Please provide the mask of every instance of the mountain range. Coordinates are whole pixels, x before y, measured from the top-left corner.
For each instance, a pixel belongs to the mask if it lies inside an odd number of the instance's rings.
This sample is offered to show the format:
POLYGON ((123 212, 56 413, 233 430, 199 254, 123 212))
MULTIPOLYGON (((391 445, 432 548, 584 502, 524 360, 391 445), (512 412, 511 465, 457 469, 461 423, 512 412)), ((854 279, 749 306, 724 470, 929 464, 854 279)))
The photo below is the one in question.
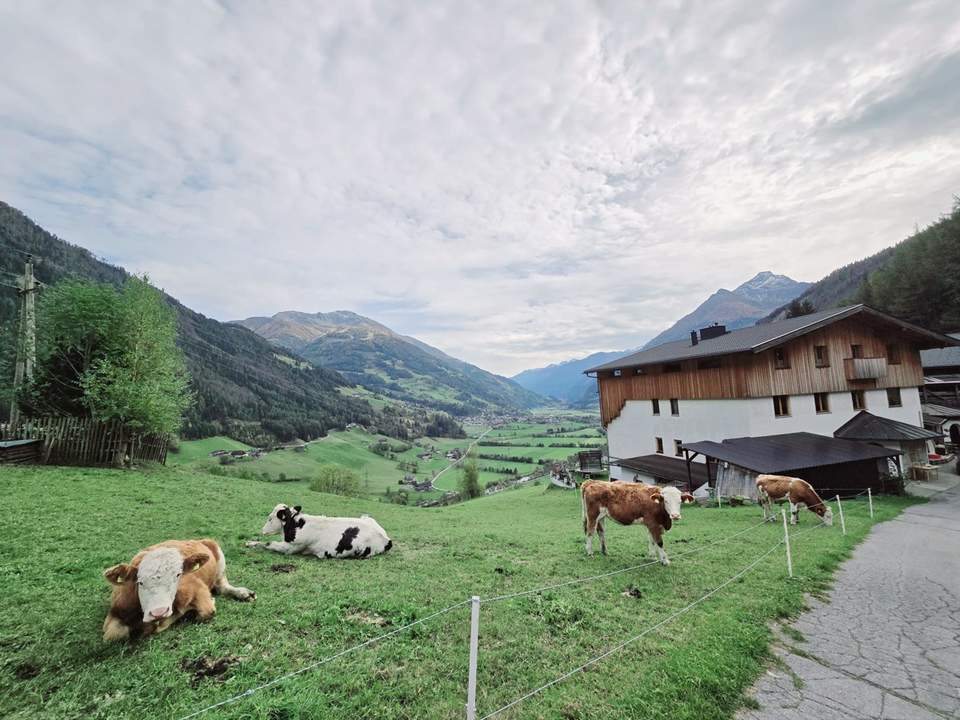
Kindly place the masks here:
MULTIPOLYGON (((797 297, 809 287, 810 283, 796 281, 786 276, 764 270, 733 290, 719 289, 696 308, 645 344, 645 348, 688 337, 690 332, 714 323, 725 324, 729 330, 753 325, 772 311, 797 297)), ((596 392, 595 381, 582 374, 584 370, 636 350, 626 349, 621 351, 596 353, 584 358, 566 361, 541 368, 526 370, 513 377, 517 383, 538 393, 575 405, 585 406, 594 402, 596 392)))
POLYGON ((443 410, 455 415, 466 415, 489 411, 527 409, 545 404, 545 398, 507 378, 491 373, 451 356, 415 338, 397 333, 381 323, 350 311, 341 310, 327 313, 284 311, 269 317, 252 317, 236 322, 280 347, 295 352, 313 364, 338 371, 350 381, 386 397, 443 410))

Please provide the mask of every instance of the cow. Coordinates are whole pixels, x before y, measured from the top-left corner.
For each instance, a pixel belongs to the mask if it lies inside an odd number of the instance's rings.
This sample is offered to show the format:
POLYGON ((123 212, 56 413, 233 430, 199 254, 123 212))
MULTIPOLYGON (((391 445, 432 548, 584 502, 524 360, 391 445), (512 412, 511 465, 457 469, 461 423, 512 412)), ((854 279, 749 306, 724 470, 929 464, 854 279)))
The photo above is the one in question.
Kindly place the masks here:
POLYGON ((111 606, 103 625, 103 640, 108 642, 160 633, 188 613, 195 612, 198 619, 205 622, 215 615, 215 603, 211 593, 221 593, 242 601, 255 601, 255 593, 243 587, 231 586, 225 574, 225 556, 215 539, 197 540, 169 540, 149 547, 137 553, 129 563, 118 564, 104 571, 103 576, 113 587, 111 606))
POLYGON ((832 526, 833 516, 831 507, 823 502, 817 493, 807 481, 799 478, 784 476, 762 474, 757 477, 756 483, 758 498, 762 508, 764 520, 776 521, 776 515, 772 508, 772 502, 786 498, 789 504, 791 517, 790 524, 795 525, 798 521, 800 508, 804 506, 822 518, 825 525, 832 526))
POLYGON ((672 516, 680 517, 680 493, 665 495, 660 488, 651 485, 598 481, 587 481, 581 485, 582 512, 587 554, 593 555, 592 538, 594 531, 599 535, 602 553, 606 555, 606 548, 603 521, 607 516, 622 525, 630 525, 639 519, 649 530, 649 549, 652 555, 656 555, 662 565, 669 565, 669 560, 663 548, 662 533, 672 528, 672 516))
POLYGON ((270 513, 261 531, 264 536, 283 532, 283 542, 274 541, 268 542, 253 541, 246 543, 247 547, 260 547, 284 554, 311 554, 321 558, 335 558, 339 559, 354 558, 362 559, 389 551, 393 545, 392 541, 380 525, 371 517, 364 515, 358 518, 315 516, 303 514, 301 506, 290 507, 279 503, 270 513))
MULTIPOLYGON (((673 486, 664 486, 659 488, 664 497, 665 506, 670 514, 671 520, 682 520, 680 511, 683 504, 691 504, 696 501, 692 494, 686 492, 682 492, 677 488, 673 486)), ((655 488, 658 486, 647 486, 655 488)))

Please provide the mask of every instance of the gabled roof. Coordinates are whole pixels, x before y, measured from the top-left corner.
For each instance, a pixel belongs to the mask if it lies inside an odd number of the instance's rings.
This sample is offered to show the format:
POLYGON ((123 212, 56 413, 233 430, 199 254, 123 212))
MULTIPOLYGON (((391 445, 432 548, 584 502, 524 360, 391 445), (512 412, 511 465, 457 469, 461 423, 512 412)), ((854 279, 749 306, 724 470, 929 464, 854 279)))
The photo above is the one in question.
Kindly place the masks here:
POLYGON ((856 441, 829 437, 803 432, 787 434, 729 439, 722 442, 705 441, 682 444, 686 449, 760 473, 785 473, 802 469, 897 456, 899 451, 856 441))
POLYGON ((844 319, 855 316, 864 316, 893 324, 916 335, 932 347, 960 345, 960 340, 925 329, 864 305, 860 304, 815 313, 771 323, 765 323, 729 332, 717 337, 701 340, 695 345, 688 339, 668 343, 622 357, 584 371, 586 373, 655 364, 741 353, 759 353, 844 319))
POLYGON ((877 416, 864 410, 858 413, 834 432, 834 437, 851 440, 870 441, 905 441, 938 440, 942 438, 941 434, 916 426, 888 418, 877 416))
POLYGON ((926 416, 944 418, 951 418, 960 417, 960 409, 936 404, 924 403, 922 406, 922 413, 926 416))
MULTIPOLYGON (((653 454, 637 457, 610 461, 610 465, 617 465, 632 470, 645 473, 659 480, 684 485, 688 483, 687 464, 685 460, 660 454, 653 454)), ((707 470, 705 463, 690 463, 690 471, 693 487, 699 487, 708 481, 707 470)))
MULTIPOLYGON (((923 369, 934 369, 940 367, 949 367, 960 366, 960 347, 945 347, 925 350, 921 352, 921 358, 923 369)), ((947 335, 954 339, 960 339, 960 333, 951 333, 947 335)))

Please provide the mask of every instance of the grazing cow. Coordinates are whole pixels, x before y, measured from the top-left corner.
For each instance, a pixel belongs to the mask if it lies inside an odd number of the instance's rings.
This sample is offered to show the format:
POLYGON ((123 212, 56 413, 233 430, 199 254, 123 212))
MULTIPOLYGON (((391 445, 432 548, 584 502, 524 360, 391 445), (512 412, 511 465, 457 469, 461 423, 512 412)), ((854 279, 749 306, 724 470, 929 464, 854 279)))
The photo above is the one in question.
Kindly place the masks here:
POLYGON ((603 521, 607 516, 622 525, 630 525, 639 519, 649 530, 649 551, 659 557, 660 564, 669 565, 669 560, 663 548, 662 534, 672 527, 671 515, 680 516, 680 494, 670 494, 670 507, 662 490, 653 485, 597 481, 587 481, 581 485, 582 510, 587 554, 592 555, 592 537, 595 530, 599 536, 602 554, 606 554, 606 548, 603 521))
POLYGON ((114 587, 110 609, 103 626, 103 641, 114 641, 162 632, 187 613, 195 611, 199 620, 209 620, 215 613, 215 604, 210 591, 225 594, 242 601, 254 600, 256 595, 247 588, 230 586, 225 574, 225 557, 217 542, 210 539, 184 541, 170 540, 152 546, 136 554, 129 564, 118 564, 104 571, 103 575, 114 587))
POLYGON ((380 525, 373 519, 366 515, 356 518, 313 516, 301 513, 301 506, 290 507, 279 503, 271 512, 261 533, 267 535, 283 532, 284 540, 265 543, 254 541, 245 544, 249 547, 261 547, 284 554, 310 554, 324 558, 365 558, 387 552, 392 546, 392 541, 380 525))
POLYGON ((763 475, 757 477, 756 483, 759 500, 763 510, 764 520, 776 520, 776 515, 772 508, 772 503, 786 497, 790 507, 791 524, 797 524, 800 510, 803 506, 820 516, 826 525, 831 526, 833 517, 831 507, 823 502, 819 496, 809 483, 803 479, 785 476, 771 475, 763 475))

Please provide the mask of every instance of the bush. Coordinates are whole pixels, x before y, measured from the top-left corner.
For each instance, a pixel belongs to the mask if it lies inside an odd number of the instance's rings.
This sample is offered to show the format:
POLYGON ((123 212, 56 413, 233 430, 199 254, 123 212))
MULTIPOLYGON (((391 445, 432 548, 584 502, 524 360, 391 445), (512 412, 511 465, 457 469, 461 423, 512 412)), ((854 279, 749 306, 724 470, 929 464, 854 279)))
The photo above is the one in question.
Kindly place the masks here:
POLYGON ((320 468, 319 474, 310 481, 310 489, 314 491, 349 496, 361 496, 361 479, 357 473, 349 469, 335 465, 325 465, 320 468))

